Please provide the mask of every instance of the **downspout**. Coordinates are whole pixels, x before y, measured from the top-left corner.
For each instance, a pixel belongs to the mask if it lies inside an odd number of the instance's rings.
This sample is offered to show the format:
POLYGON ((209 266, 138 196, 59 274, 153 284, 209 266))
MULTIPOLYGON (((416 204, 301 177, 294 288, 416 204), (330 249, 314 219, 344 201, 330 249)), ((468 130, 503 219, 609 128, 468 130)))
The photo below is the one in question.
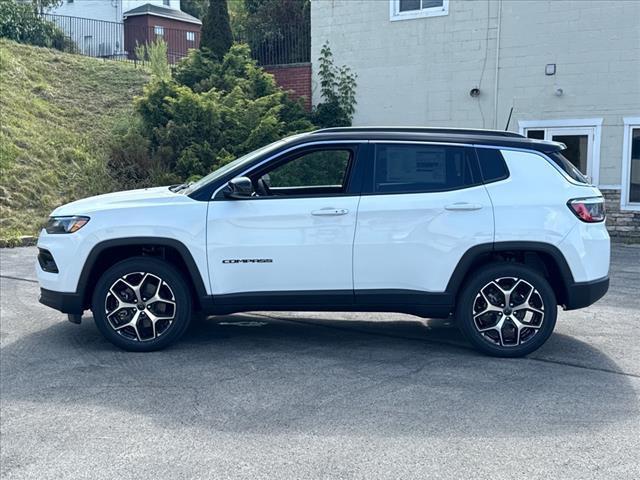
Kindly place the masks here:
POLYGON ((493 128, 497 130, 498 128, 498 101, 499 79, 499 59, 501 35, 501 27, 502 5, 502 0, 498 0, 498 9, 496 43, 495 73, 494 92, 494 123, 493 128))

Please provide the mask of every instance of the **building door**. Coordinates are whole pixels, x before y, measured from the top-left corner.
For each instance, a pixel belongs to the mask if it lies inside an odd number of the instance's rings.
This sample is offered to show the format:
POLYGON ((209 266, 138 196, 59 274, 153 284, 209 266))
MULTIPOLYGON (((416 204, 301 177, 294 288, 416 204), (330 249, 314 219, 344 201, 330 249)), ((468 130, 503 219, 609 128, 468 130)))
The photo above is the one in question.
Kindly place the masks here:
POLYGON ((563 154, 568 160, 590 179, 594 178, 593 156, 594 150, 595 127, 553 127, 551 128, 530 128, 526 129, 526 137, 554 141, 564 143, 567 147, 563 154))

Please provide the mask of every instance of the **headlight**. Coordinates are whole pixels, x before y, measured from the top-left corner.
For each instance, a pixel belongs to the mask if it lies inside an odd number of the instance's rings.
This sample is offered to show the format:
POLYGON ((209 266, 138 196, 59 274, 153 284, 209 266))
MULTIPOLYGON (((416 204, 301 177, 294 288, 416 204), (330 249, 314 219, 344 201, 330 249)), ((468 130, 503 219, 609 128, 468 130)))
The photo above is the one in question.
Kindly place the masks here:
POLYGON ((85 216, 63 216, 59 217, 50 217, 45 228, 48 234, 54 234, 73 233, 80 229, 88 222, 90 218, 85 216))

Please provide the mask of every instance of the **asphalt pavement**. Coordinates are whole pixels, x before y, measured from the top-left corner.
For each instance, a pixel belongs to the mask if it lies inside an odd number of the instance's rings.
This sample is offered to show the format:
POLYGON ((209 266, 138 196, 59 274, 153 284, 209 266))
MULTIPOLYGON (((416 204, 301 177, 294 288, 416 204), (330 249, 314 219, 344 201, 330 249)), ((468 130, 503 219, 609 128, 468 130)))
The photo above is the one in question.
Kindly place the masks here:
POLYGON ((89 314, 80 326, 67 322, 65 316, 39 304, 34 272, 35 248, 4 249, 0 251, 0 473, 1 479, 189 479, 193 478, 310 479, 428 478, 433 479, 640 479, 640 247, 614 246, 610 292, 600 302, 582 311, 560 312, 555 333, 544 347, 525 359, 493 359, 474 352, 450 323, 402 315, 376 313, 284 313, 263 312, 211 318, 193 325, 179 344, 162 352, 135 354, 118 350, 100 337, 89 314))

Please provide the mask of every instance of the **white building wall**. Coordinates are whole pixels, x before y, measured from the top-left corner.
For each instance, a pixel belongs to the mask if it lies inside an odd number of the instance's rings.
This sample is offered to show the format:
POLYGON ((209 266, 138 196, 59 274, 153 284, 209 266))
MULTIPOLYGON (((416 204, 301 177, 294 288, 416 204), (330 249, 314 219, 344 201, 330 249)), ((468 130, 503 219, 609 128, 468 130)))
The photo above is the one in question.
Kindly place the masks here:
POLYGON ((62 17, 53 17, 54 21, 69 35, 81 53, 91 56, 104 57, 124 57, 127 53, 124 49, 123 13, 148 3, 180 10, 180 0, 65 0, 60 6, 47 11, 47 13, 62 17))
MULTIPOLYGON (((390 22, 389 0, 311 0, 312 60, 318 59, 323 42, 329 41, 336 63, 349 65, 358 75, 356 125, 423 125, 504 129, 511 106, 515 109, 509 128, 517 131, 519 120, 602 118, 599 177, 600 185, 620 185, 623 136, 623 116, 640 116, 640 0, 600 1, 578 0, 449 0, 449 15, 390 22), (498 28, 500 37, 497 107, 494 93, 498 28), (545 64, 557 64, 557 75, 545 76, 545 64), (481 89, 480 97, 473 98, 468 94, 475 86, 481 89), (557 87, 564 91, 562 97, 555 94, 557 87)), ((314 103, 319 101, 319 88, 314 88, 314 103)), ((317 73, 314 67, 314 85, 318 86, 317 73)))
POLYGON ((63 3, 58 7, 49 10, 47 13, 87 18, 106 21, 123 22, 122 14, 125 12, 148 3, 180 10, 180 0, 169 0, 166 2, 163 0, 75 0, 71 1, 67 0, 63 0, 63 3))

